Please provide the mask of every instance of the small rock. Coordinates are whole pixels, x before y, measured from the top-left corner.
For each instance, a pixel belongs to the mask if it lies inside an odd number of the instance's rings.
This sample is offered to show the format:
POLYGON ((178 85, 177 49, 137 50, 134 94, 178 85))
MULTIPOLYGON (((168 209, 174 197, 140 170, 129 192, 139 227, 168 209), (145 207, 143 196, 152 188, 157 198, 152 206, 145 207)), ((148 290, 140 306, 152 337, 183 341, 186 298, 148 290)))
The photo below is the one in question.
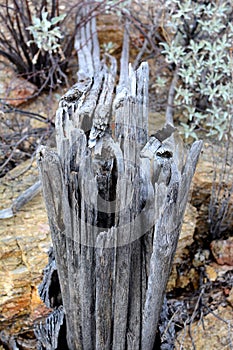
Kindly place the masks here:
MULTIPOLYGON (((216 273, 218 278, 223 278, 225 274, 229 271, 232 271, 233 269, 233 267, 228 265, 220 265, 215 262, 211 262, 208 266, 209 268, 214 269, 214 270, 216 273)), ((207 266, 206 267, 207 269, 207 266)), ((207 273, 208 275, 208 272, 207 273)))
POLYGON ((233 288, 231 288, 231 291, 230 289, 229 294, 227 298, 228 302, 232 305, 233 308, 233 288))
POLYGON ((207 265, 206 268, 206 273, 208 277, 209 280, 211 281, 215 281, 217 279, 218 275, 216 271, 213 266, 207 265))
POLYGON ((14 78, 9 82, 5 88, 5 93, 9 100, 8 99, 4 100, 11 105, 15 107, 19 106, 20 105, 25 102, 27 102, 29 98, 33 96, 37 90, 37 87, 33 84, 22 78, 14 78))
POLYGON ((210 254, 209 250, 206 249, 202 250, 199 249, 195 255, 194 258, 193 262, 193 266, 198 267, 205 265, 206 265, 206 263, 209 259, 210 254))
POLYGON ((216 240, 211 242, 210 247, 212 253, 217 263, 221 265, 227 264, 228 265, 233 266, 233 237, 231 237, 226 240, 216 240))

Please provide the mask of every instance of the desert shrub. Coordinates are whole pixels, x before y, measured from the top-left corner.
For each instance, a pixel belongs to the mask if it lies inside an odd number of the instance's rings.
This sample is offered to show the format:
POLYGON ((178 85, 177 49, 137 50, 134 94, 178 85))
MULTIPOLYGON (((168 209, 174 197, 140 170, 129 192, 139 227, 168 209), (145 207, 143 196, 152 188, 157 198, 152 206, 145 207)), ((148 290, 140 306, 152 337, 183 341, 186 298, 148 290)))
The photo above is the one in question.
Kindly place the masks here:
POLYGON ((232 93, 233 89, 232 74, 232 50, 233 28, 232 22, 233 16, 233 6, 231 1, 204 1, 176 0, 174 1, 166 1, 166 6, 169 12, 169 19, 165 24, 166 29, 170 34, 170 40, 161 43, 167 62, 176 67, 179 79, 179 83, 176 88, 175 100, 176 110, 184 116, 185 120, 181 124, 183 128, 183 132, 186 137, 190 136, 197 138, 200 131, 204 132, 207 137, 215 137, 221 140, 226 133, 229 123, 232 117, 232 93))
POLYGON ((47 0, 40 0, 39 2, 26 0, 4 0, 0 7, 1 30, 0 33, 0 54, 10 61, 17 73, 39 87, 39 92, 43 90, 56 88, 58 84, 67 82, 67 77, 66 72, 73 45, 72 40, 73 36, 68 35, 63 29, 62 24, 66 14, 60 14, 59 9, 59 0, 45 1, 47 0))
POLYGON ((232 214, 233 192, 232 182, 233 178, 232 130, 233 124, 233 44, 233 7, 232 2, 226 0, 220 1, 206 1, 177 0, 165 2, 167 7, 165 27, 168 34, 168 41, 160 42, 166 59, 178 77, 178 83, 175 88, 175 96, 174 103, 177 115, 182 116, 181 129, 185 137, 202 138, 209 137, 213 151, 212 157, 213 163, 213 180, 209 206, 209 227, 210 239, 215 239, 229 235, 232 230, 232 214))

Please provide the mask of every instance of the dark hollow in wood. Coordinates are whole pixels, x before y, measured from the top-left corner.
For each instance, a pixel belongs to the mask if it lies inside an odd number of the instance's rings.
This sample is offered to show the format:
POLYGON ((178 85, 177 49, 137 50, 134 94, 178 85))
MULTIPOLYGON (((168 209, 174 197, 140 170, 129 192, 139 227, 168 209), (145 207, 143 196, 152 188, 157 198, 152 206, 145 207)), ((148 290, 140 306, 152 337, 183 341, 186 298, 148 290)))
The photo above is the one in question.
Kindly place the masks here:
MULTIPOLYGON (((75 47, 78 51, 79 63, 79 80, 61 99, 56 117, 57 151, 42 146, 37 153, 37 157, 51 232, 66 322, 66 339, 69 350, 127 350, 153 350, 157 327, 165 290, 177 244, 188 196, 190 185, 201 149, 201 142, 195 142, 186 153, 172 125, 169 124, 149 138, 148 131, 148 64, 143 62, 136 71, 128 63, 128 36, 126 31, 124 38, 119 84, 116 86, 116 60, 107 54, 100 61, 98 41, 96 34, 95 18, 92 19, 77 31, 75 47)), ((52 305, 48 292, 43 291, 44 302, 60 311, 59 303, 52 305)), ((78 16, 79 21, 88 10, 84 7, 78 16)), ((59 330, 54 326, 53 334, 56 338, 59 330)), ((48 322, 54 324, 54 318, 48 322)), ((47 288, 52 287, 49 281, 47 288)), ((60 315, 57 323, 61 323, 60 315)))

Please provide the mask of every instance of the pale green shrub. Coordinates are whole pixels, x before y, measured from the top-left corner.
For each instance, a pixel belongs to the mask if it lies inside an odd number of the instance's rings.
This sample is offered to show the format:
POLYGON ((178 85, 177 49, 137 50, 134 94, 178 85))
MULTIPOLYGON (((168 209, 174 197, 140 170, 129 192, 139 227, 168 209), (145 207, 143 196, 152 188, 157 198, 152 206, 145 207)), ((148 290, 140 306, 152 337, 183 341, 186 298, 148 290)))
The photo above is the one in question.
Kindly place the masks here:
POLYGON ((226 133, 229 124, 229 120, 232 120, 232 110, 233 88, 232 75, 233 67, 231 51, 233 44, 233 26, 232 22, 233 14, 233 4, 229 1, 207 1, 176 0, 172 1, 166 1, 166 8, 169 9, 169 20, 166 24, 167 31, 171 33, 172 40, 167 43, 161 43, 167 62, 176 65, 180 83, 176 88, 175 103, 178 111, 180 110, 187 121, 181 123, 185 137, 190 137, 198 138, 198 131, 204 131, 207 136, 213 136, 221 140, 226 133))

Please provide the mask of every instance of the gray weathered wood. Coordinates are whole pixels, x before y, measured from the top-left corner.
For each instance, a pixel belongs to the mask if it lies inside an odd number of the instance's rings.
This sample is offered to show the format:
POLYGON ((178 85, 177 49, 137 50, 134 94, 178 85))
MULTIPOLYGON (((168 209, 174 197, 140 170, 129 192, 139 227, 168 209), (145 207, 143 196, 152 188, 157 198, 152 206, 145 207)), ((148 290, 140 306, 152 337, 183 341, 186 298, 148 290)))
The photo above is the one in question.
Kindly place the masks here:
MULTIPOLYGON (((155 187, 155 208, 157 208, 157 222, 154 229, 154 237, 153 252, 151 256, 149 280, 143 317, 142 338, 142 349, 152 349, 154 342, 154 329, 156 329, 158 322, 163 300, 163 296, 169 276, 173 258, 175 253, 184 213, 187 202, 187 197, 190 181, 193 176, 201 146, 201 142, 195 142, 190 150, 185 167, 181 174, 178 170, 177 164, 171 162, 169 166, 171 167, 171 174, 167 175, 167 172, 160 183, 161 173, 155 187), (167 176, 171 177, 167 186, 167 176)), ((163 164, 162 172, 166 170, 163 164)))
POLYGON ((113 312, 112 297, 114 262, 114 238, 115 230, 111 229, 110 232, 104 232, 100 233, 97 239, 97 247, 101 247, 96 249, 96 310, 95 308, 96 316, 96 349, 110 349, 112 340, 112 322, 113 312), (109 244, 111 248, 108 248, 109 244))
MULTIPOLYGON (((35 329, 35 333, 39 342, 37 349, 42 350, 54 350, 58 348, 59 344, 59 336, 63 331, 65 335, 64 329, 64 321, 65 319, 64 310, 62 306, 60 306, 52 312, 48 317, 46 320, 46 326, 45 328, 42 322, 36 325, 35 329)), ((17 348, 13 348, 15 349, 19 349, 18 346, 17 348)), ((65 350, 65 344, 63 348, 65 350)), ((64 340, 64 344, 66 343, 64 340)))
POLYGON ((62 299, 61 294, 60 285, 57 273, 57 268, 54 253, 53 248, 51 247, 48 254, 49 256, 49 261, 43 272, 43 280, 41 284, 39 285, 38 289, 39 295, 42 300, 48 308, 54 308, 58 307, 63 304, 62 303, 62 299))
POLYGON ((12 205, 8 208, 0 210, 0 219, 4 219, 13 217, 19 210, 36 196, 41 190, 41 181, 36 181, 34 184, 20 194, 17 198, 13 200, 12 205))
POLYGON ((201 142, 196 142, 186 154, 177 139, 175 128, 170 123, 150 137, 148 133, 148 85, 149 75, 147 63, 142 63, 136 71, 128 63, 128 28, 125 33, 121 64, 121 75, 114 97, 114 88, 116 84, 116 60, 110 56, 93 60, 93 53, 99 53, 98 41, 96 35, 95 21, 91 18, 91 23, 80 29, 76 36, 76 47, 79 57, 79 80, 61 99, 56 117, 57 153, 45 147, 39 148, 37 156, 51 231, 67 327, 66 337, 69 350, 140 350, 149 350, 153 349, 163 298, 181 228, 190 185, 201 148, 201 142))

